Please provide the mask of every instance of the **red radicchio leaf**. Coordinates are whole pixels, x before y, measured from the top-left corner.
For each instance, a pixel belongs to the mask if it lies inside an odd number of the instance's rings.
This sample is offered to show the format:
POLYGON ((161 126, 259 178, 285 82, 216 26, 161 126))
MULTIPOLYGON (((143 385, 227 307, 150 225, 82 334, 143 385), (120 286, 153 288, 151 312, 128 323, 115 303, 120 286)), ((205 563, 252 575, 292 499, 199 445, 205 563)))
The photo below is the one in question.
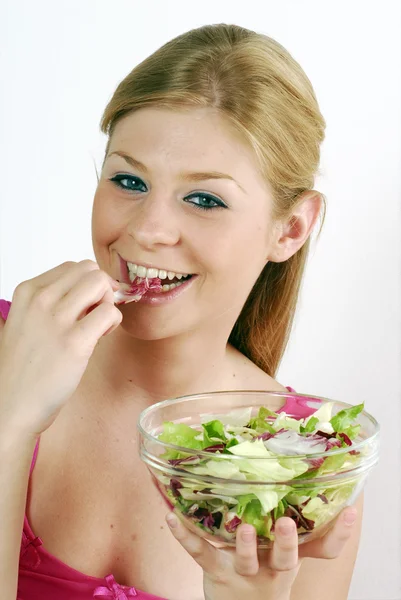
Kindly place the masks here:
POLYGON ((152 278, 154 279, 147 280, 147 286, 149 291, 155 291, 160 292, 162 288, 161 282, 160 278, 152 278))
POLYGON ((316 458, 308 459, 308 464, 310 465, 310 469, 309 467, 308 472, 320 468, 323 464, 325 460, 325 458, 323 457, 318 457, 320 458, 316 458))
POLYGON ((271 433, 267 431, 257 436, 256 435, 254 439, 260 439, 264 441, 271 439, 276 434, 271 434, 271 433))
POLYGON ((318 435, 322 437, 324 437, 328 439, 332 438, 334 436, 331 434, 329 434, 325 432, 319 430, 319 431, 316 432, 316 435, 318 435))
POLYGON ((159 278, 155 278, 151 279, 136 277, 132 282, 129 288, 126 293, 133 295, 140 295, 142 296, 148 291, 160 292, 162 288, 161 281, 159 278))
POLYGON ((208 516, 204 518, 202 523, 204 526, 205 527, 211 529, 214 525, 214 519, 211 513, 208 516))
POLYGON ((180 481, 179 481, 176 479, 171 479, 170 482, 170 488, 172 492, 175 497, 180 497, 181 495, 179 491, 183 486, 180 481))
POLYGON ((310 531, 314 529, 315 521, 308 519, 303 516, 301 511, 298 511, 293 505, 288 505, 286 510, 285 515, 291 518, 296 522, 297 528, 302 527, 306 530, 310 531))
POLYGON ((225 446, 223 443, 220 443, 206 448, 205 447, 203 451, 213 453, 222 450, 224 450, 225 446))
POLYGON ((327 451, 335 447, 340 447, 342 446, 341 441, 336 438, 332 438, 327 441, 326 447, 326 451, 327 451))
POLYGON ((286 431, 284 428, 282 428, 276 432, 272 434, 271 433, 267 431, 259 435, 254 437, 252 441, 259 439, 263 440, 261 441, 266 441, 286 431))
MULTIPOLYGON (((351 440, 347 434, 343 433, 340 433, 337 435, 343 439, 347 446, 351 446, 353 445, 351 440)), ((353 450, 349 452, 351 455, 356 455, 360 454, 360 452, 355 450, 353 450)))
POLYGON ((330 503, 329 502, 327 498, 324 494, 318 494, 317 497, 318 497, 326 504, 330 503))
POLYGON ((194 513, 194 517, 201 521, 206 518, 210 515, 210 511, 204 508, 198 508, 194 513))
POLYGON ((114 302, 118 305, 133 301, 137 302, 145 295, 147 291, 161 292, 162 288, 161 281, 159 278, 155 278, 151 279, 135 277, 131 284, 125 283, 120 283, 120 290, 114 291, 114 302))
POLYGON ((325 436, 318 434, 320 433, 314 433, 316 434, 308 435, 307 436, 307 440, 310 441, 323 442, 326 438, 325 436))
POLYGON ((226 531, 230 533, 234 533, 238 527, 242 522, 242 521, 238 516, 234 516, 231 520, 226 523, 225 522, 225 527, 226 531))
POLYGON ((338 436, 345 442, 347 446, 352 446, 352 442, 348 435, 344 433, 339 433, 338 436))
POLYGON ((197 455, 193 455, 195 456, 189 456, 184 458, 178 459, 172 459, 168 460, 169 464, 173 465, 171 466, 176 466, 182 464, 182 463, 199 462, 199 458, 201 458, 197 455))

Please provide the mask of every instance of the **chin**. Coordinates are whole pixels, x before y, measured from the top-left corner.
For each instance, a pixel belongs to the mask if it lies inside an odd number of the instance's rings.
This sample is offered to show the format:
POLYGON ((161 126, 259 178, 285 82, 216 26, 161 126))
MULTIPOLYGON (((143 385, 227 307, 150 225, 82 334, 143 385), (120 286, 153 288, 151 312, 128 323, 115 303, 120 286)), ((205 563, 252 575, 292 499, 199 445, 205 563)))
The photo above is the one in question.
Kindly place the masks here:
POLYGON ((174 322, 177 319, 170 319, 162 322, 158 319, 150 319, 148 315, 145 319, 136 319, 127 315, 123 319, 118 329, 122 329, 126 334, 135 339, 145 341, 157 341, 170 339, 185 334, 194 329, 194 326, 188 325, 186 328, 182 321, 180 323, 174 322))

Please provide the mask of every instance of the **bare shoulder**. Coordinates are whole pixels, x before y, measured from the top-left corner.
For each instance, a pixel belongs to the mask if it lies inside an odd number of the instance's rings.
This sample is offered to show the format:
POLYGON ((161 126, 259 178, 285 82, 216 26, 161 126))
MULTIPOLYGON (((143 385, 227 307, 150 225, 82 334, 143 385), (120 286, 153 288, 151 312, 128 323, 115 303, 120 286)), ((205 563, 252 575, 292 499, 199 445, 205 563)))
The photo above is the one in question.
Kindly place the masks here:
POLYGON ((1 315, 0 316, 0 339, 1 341, 2 334, 5 324, 5 322, 1 315))
POLYGON ((357 522, 351 537, 348 541, 341 554, 337 558, 330 560, 307 558, 303 560, 299 573, 292 589, 291 600, 303 600, 307 598, 310 600, 347 600, 358 551, 361 533, 363 512, 363 495, 361 494, 355 505, 358 511, 358 517, 357 522))
POLYGON ((233 386, 237 389, 259 390, 270 391, 288 391, 286 387, 270 376, 237 350, 230 346, 230 361, 232 365, 232 380, 233 386))

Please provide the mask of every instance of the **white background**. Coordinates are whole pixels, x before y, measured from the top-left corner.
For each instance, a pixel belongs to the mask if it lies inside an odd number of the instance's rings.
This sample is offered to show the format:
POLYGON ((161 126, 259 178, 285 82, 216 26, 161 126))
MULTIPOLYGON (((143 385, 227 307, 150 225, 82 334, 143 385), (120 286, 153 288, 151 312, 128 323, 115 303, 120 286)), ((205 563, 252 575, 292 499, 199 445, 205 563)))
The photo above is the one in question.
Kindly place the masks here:
POLYGON ((187 1, 81 0, 1 0, 0 5, 1 74, 0 115, 0 297, 11 299, 15 285, 66 260, 93 258, 90 235, 91 203, 96 184, 94 160, 99 164, 105 141, 97 129, 101 114, 117 83, 141 60, 174 35, 205 23, 232 22, 267 33, 283 44, 301 64, 312 81, 328 126, 317 187, 328 196, 328 216, 323 233, 312 253, 294 333, 280 373, 280 381, 302 391, 357 403, 365 400, 367 408, 381 420, 383 436, 381 464, 367 486, 363 535, 350 600, 401 600, 401 498, 400 494, 401 362, 400 200, 401 196, 401 5, 400 1, 326 0, 203 1, 196 3, 187 1))

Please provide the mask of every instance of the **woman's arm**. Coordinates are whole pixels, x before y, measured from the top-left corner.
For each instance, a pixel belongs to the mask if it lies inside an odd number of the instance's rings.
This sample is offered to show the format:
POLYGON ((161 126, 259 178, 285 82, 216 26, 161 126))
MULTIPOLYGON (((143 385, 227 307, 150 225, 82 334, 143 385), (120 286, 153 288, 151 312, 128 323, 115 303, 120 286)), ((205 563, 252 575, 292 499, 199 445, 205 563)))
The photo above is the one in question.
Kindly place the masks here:
POLYGON ((15 600, 17 593, 18 568, 22 534, 30 467, 35 444, 33 440, 28 442, 18 438, 10 432, 4 429, 0 423, 0 577, 2 592, 2 599, 7 600, 15 600))
POLYGON ((355 505, 358 510, 358 518, 353 529, 351 537, 348 541, 341 554, 337 558, 330 560, 325 559, 305 558, 292 588, 291 600, 323 600, 347 600, 353 572, 357 555, 361 532, 363 504, 363 496, 361 495, 355 505))
MULTIPOLYGON (((15 600, 17 593, 18 570, 19 558, 28 484, 30 467, 35 444, 35 440, 25 441, 6 426, 4 414, 0 421, 0 578, 2 589, 2 599, 7 600, 15 600)), ((0 315, 0 341, 4 327, 3 321, 0 315)), ((0 407, 2 402, 1 393, 2 386, 0 377, 0 407)))

